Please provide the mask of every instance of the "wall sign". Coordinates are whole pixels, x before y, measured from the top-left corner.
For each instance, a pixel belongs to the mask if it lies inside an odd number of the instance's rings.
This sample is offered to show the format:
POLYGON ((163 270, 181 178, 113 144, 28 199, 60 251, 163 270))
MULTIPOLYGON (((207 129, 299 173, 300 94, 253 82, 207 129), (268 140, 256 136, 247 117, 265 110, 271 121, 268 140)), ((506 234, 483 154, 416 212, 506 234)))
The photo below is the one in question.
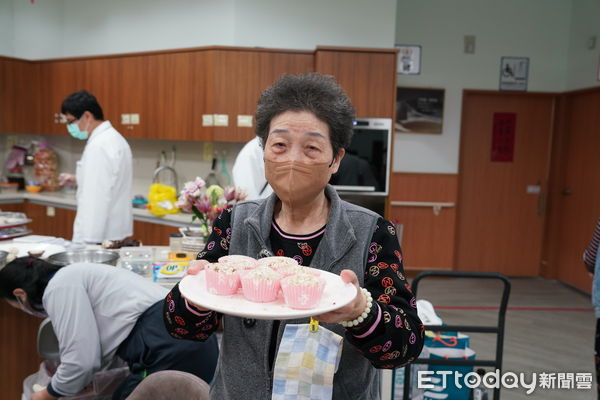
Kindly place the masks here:
POLYGON ((395 129, 395 133, 420 133, 441 134, 443 126, 444 96, 445 89, 415 88, 397 87, 397 93, 396 106, 395 129))
POLYGON ((491 162, 513 162, 514 148, 516 125, 516 113, 493 113, 493 120, 492 142, 491 151, 491 162))
POLYGON ((420 74, 421 50, 421 46, 417 45, 396 45, 395 48, 398 49, 397 60, 397 74, 413 74, 417 75, 420 74))
POLYGON ((529 58, 525 57, 501 57, 500 81, 499 90, 516 91, 526 91, 528 82, 528 74, 529 58))

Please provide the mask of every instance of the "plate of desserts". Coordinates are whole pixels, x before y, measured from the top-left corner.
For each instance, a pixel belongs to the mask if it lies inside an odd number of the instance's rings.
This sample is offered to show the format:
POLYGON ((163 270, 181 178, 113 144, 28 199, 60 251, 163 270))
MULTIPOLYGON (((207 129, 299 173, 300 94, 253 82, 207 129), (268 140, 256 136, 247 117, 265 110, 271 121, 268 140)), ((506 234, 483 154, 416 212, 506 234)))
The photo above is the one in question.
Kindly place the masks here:
POLYGON ((357 292, 354 285, 343 282, 339 275, 300 265, 294 259, 285 257, 269 257, 258 260, 244 256, 233 255, 220 258, 218 262, 208 264, 198 274, 185 276, 179 284, 180 293, 189 301, 201 307, 229 315, 259 319, 293 319, 319 315, 342 307, 350 303, 355 297, 357 292))

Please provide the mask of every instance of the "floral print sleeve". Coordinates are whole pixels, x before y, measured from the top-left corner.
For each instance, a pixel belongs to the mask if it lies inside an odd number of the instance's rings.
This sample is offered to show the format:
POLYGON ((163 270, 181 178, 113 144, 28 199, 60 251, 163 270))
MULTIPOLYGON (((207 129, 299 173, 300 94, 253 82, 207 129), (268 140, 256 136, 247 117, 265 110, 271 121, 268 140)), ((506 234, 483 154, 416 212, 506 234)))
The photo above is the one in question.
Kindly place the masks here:
POLYGON ((411 362, 418 357, 422 349, 424 338, 424 327, 417 314, 416 300, 404 275, 402 255, 395 228, 389 221, 380 218, 376 226, 369 249, 369 254, 365 270, 364 281, 364 286, 371 294, 373 298, 373 306, 371 312, 364 323, 355 328, 346 329, 346 338, 377 368, 396 368, 411 362))
MULTIPOLYGON (((198 340, 203 341, 207 339, 219 326, 221 317, 219 313, 211 311, 205 312, 198 310, 183 297, 179 290, 179 285, 177 284, 166 297, 163 310, 164 321, 167 329, 171 336, 182 339, 198 340)), ((212 232, 208 239, 204 250, 198 254, 197 259, 202 259, 212 262, 216 262, 219 258, 228 254, 231 235, 231 208, 225 210, 215 219, 212 232)))

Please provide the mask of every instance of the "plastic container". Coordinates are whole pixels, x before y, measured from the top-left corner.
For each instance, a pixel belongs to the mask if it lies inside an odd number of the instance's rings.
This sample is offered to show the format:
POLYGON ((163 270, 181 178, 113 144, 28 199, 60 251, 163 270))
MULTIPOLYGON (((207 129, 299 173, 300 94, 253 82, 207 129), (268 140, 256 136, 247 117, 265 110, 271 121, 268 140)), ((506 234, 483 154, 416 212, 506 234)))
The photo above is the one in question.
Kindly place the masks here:
POLYGON ((54 191, 59 188, 58 181, 58 158, 55 151, 51 149, 49 144, 43 141, 34 155, 34 165, 35 177, 45 191, 54 191))
POLYGON ((139 246, 137 247, 122 247, 120 250, 120 267, 126 269, 143 276, 149 275, 152 273, 152 269, 154 256, 154 250, 150 247, 145 247, 139 246))
POLYGON ((183 235, 174 233, 175 234, 169 234, 169 247, 172 252, 181 252, 182 250, 182 241, 183 235))
POLYGON ((18 189, 18 183, 10 182, 0 182, 0 193, 6 194, 7 193, 17 193, 18 189))

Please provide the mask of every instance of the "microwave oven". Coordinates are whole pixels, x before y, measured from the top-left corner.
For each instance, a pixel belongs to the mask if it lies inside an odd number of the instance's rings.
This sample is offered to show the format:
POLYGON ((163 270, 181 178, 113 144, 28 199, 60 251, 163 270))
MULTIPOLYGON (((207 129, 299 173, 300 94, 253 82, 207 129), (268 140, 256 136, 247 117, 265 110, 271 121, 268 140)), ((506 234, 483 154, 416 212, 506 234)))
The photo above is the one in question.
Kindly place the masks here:
POLYGON ((341 162, 338 172, 332 176, 330 183, 341 193, 361 195, 386 196, 389 190, 389 183, 391 152, 391 136, 392 120, 385 118, 357 118, 353 123, 353 134, 350 146, 346 149, 346 153, 341 162))

